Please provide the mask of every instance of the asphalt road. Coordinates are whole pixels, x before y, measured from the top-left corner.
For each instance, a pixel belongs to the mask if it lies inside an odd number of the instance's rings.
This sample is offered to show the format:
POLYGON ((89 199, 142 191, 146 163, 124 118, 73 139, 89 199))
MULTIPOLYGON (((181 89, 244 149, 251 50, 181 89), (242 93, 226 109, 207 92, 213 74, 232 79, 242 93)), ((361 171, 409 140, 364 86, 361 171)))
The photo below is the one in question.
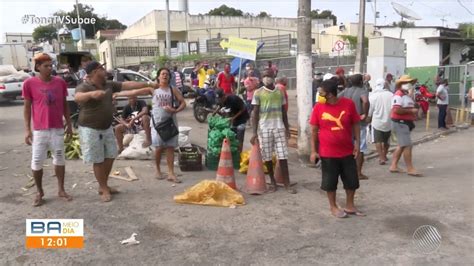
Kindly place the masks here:
MULTIPOLYGON (((247 204, 236 209, 175 204, 172 197, 203 179, 215 179, 215 171, 182 172, 183 183, 173 187, 170 183, 153 179, 153 166, 151 161, 116 161, 114 168, 120 170, 129 165, 133 166, 141 180, 129 182, 114 179, 109 183, 121 191, 111 203, 101 203, 97 194, 91 168, 80 161, 68 161, 66 168, 66 188, 75 199, 71 202, 64 202, 56 197, 56 181, 52 174, 51 161, 45 167, 44 186, 46 194, 46 204, 38 208, 32 207, 34 187, 26 192, 20 189, 28 180, 31 148, 23 144, 22 103, 0 105, 0 168, 9 167, 0 173, 0 265, 7 265, 216 265, 220 264, 299 265, 470 265, 474 263, 473 247, 474 243, 473 145, 474 129, 464 130, 415 147, 414 154, 415 164, 426 177, 416 178, 401 174, 389 174, 387 166, 380 166, 374 161, 367 162, 366 173, 371 179, 362 182, 355 201, 369 216, 337 219, 329 215, 326 196, 320 189, 321 174, 319 169, 306 168, 295 160, 290 161, 290 172, 299 193, 294 196, 282 191, 261 196, 244 195, 247 204), (85 248, 78 250, 29 250, 25 249, 25 222, 26 218, 70 218, 85 219, 85 248), (413 234, 421 225, 431 225, 437 228, 442 238, 439 249, 430 254, 421 254, 413 243, 413 234), (134 246, 122 246, 119 242, 135 232, 141 244, 134 246)), ((180 123, 206 131, 206 125, 194 123, 189 110, 180 115, 180 123)), ((239 188, 245 184, 245 176, 236 173, 236 178, 239 188)), ((344 193, 339 190, 337 202, 344 207, 344 193)), ((195 134, 192 138, 203 140, 202 134, 195 134)))

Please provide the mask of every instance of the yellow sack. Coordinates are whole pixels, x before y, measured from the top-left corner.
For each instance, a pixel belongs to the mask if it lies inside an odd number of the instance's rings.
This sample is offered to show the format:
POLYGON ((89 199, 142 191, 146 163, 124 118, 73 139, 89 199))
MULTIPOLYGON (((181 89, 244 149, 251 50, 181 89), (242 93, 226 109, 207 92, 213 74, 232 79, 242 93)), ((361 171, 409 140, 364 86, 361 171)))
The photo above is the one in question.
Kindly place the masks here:
MULTIPOLYGON (((250 150, 246 151, 243 151, 241 154, 240 167, 239 172, 243 174, 246 174, 248 170, 249 166, 250 152, 250 150)), ((277 160, 275 155, 272 156, 273 165, 275 166, 277 160)), ((263 169, 265 174, 268 174, 268 170, 265 164, 263 164, 263 169)))
POLYGON ((222 182, 213 180, 203 180, 197 184, 192 187, 188 189, 183 193, 179 195, 174 196, 174 201, 177 203, 183 203, 203 205, 219 206, 228 207, 234 205, 241 205, 245 204, 244 198, 241 194, 230 187, 226 184, 222 182))

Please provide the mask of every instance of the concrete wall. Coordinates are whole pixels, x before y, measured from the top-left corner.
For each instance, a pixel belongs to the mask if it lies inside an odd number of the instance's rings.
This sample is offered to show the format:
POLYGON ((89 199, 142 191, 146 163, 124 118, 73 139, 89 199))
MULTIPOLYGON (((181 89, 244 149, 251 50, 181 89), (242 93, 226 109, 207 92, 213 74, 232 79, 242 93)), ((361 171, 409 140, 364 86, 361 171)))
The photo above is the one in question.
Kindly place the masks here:
MULTIPOLYGON (((426 41, 421 37, 438 37, 440 34, 439 30, 435 28, 403 28, 402 39, 405 40, 406 47, 407 67, 415 67, 439 65, 441 58, 441 53, 440 42, 437 40, 432 40, 426 41)), ((382 28, 380 30, 383 36, 398 38, 400 37, 400 28, 382 28)))
POLYGON ((400 39, 385 37, 377 37, 369 39, 369 46, 367 62, 367 71, 372 77, 370 84, 374 89, 377 79, 382 78, 384 79, 387 73, 391 73, 396 78, 404 74, 406 61, 404 54, 404 40, 400 39))
POLYGON ((5 43, 19 43, 34 42, 33 37, 31 33, 5 33, 4 40, 5 43))

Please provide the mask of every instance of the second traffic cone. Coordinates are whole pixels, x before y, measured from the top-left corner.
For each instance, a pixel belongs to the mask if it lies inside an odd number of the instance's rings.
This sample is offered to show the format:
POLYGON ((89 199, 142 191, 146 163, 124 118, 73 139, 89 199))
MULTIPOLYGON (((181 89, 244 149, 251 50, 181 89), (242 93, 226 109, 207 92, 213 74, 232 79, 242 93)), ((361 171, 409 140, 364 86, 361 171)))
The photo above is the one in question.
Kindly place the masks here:
POLYGON ((265 177, 263 169, 263 163, 258 144, 253 144, 249 160, 249 165, 247 173, 247 177, 245 191, 250 194, 259 195, 264 194, 267 189, 265 181, 265 177))
POLYGON ((229 186, 234 189, 236 189, 236 185, 234 175, 233 163, 232 156, 230 148, 229 141, 226 137, 223 142, 220 156, 219 163, 216 176, 216 181, 220 181, 225 183, 229 186))

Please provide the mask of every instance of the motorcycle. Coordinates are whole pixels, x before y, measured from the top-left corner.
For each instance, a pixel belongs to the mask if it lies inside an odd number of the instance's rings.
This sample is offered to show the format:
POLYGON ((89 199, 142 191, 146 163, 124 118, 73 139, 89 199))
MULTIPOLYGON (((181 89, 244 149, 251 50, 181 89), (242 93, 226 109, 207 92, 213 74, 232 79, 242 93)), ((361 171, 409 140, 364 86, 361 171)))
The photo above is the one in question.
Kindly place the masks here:
POLYGON ((203 123, 207 120, 208 113, 213 113, 216 108, 217 103, 215 91, 215 82, 212 77, 208 77, 205 83, 205 88, 199 88, 196 90, 197 96, 193 104, 193 113, 195 118, 198 122, 203 123))
POLYGON ((424 116, 426 116, 429 108, 430 103, 430 99, 431 101, 435 99, 436 95, 432 93, 429 92, 428 87, 424 84, 416 84, 415 89, 415 102, 419 105, 421 110, 422 110, 424 116))

